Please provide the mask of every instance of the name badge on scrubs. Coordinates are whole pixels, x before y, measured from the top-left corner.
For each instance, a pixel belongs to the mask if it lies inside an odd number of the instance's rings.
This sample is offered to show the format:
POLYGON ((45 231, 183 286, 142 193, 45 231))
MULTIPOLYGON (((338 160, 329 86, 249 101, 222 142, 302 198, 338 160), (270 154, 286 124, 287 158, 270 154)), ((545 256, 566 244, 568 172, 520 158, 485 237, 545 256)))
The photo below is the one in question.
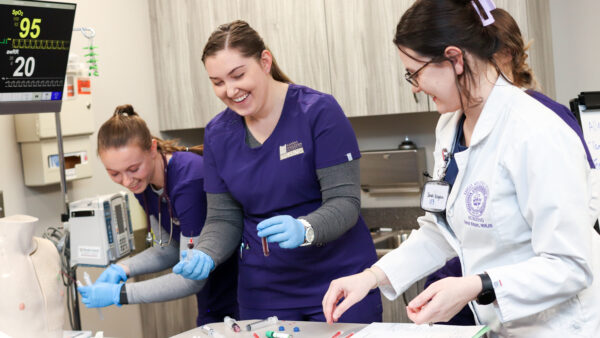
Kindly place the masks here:
POLYGON ((423 187, 421 198, 421 208, 426 211, 436 213, 445 211, 450 189, 450 185, 445 181, 437 180, 433 180, 425 183, 423 187))

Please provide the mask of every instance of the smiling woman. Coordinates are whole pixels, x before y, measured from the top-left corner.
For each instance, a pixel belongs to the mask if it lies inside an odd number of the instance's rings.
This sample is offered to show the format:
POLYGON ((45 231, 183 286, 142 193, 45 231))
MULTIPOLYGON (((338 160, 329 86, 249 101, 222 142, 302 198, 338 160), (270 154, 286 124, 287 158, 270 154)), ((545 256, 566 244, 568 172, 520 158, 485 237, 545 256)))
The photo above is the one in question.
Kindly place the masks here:
MULTIPOLYGON (((199 249, 218 265, 238 248, 240 265, 239 284, 240 319, 263 318, 276 315, 281 319, 325 321, 320 299, 330 280, 346 274, 361 271, 377 260, 375 249, 365 222, 360 215, 359 158, 360 154, 353 130, 337 101, 331 96, 291 82, 278 67, 271 52, 256 31, 243 21, 236 21, 219 26, 205 45, 202 59, 216 95, 228 106, 210 121, 205 130, 205 185, 208 203, 207 222, 200 238, 199 249)), ((346 313, 341 321, 368 323, 381 320, 382 306, 379 292, 373 289, 355 309, 346 313)), ((203 262, 189 264, 190 274, 183 267, 182 276, 192 279, 205 279, 210 271, 203 262)))
POLYGON ((370 289, 379 288, 386 297, 394 299, 415 282, 441 267, 450 259, 457 257, 462 277, 447 277, 434 282, 407 305, 407 316, 417 324, 448 321, 468 304, 473 313, 471 322, 488 325, 498 336, 535 337, 554 336, 596 337, 600 324, 597 305, 600 298, 600 240, 592 226, 598 210, 591 210, 593 178, 581 141, 569 126, 551 110, 511 83, 510 79, 500 71, 495 56, 502 46, 501 32, 507 28, 491 0, 417 0, 402 16, 397 26, 394 41, 414 91, 423 91, 432 97, 441 115, 436 128, 434 179, 424 186, 424 195, 441 192, 436 186, 445 186, 441 204, 423 198, 421 206, 427 213, 418 219, 419 227, 408 239, 364 272, 333 281, 322 303, 328 321, 335 321, 370 289))
MULTIPOLYGON (((203 189, 204 178, 202 146, 183 147, 171 140, 163 140, 152 136, 146 124, 130 105, 117 106, 112 117, 103 124, 98 133, 98 154, 112 180, 132 191, 145 210, 149 229, 147 243, 152 246, 137 255, 113 265, 105 270, 93 286, 79 287, 83 303, 90 307, 165 301, 196 294, 198 302, 197 325, 223 320, 223 316, 237 316, 236 280, 229 277, 237 273, 237 263, 234 257, 215 269, 209 281, 194 281, 182 278, 174 273, 137 283, 122 283, 130 277, 164 270, 177 265, 182 257, 186 256, 188 243, 196 243, 206 217, 206 195, 203 189)), ((202 259, 201 255, 189 258, 202 259)))

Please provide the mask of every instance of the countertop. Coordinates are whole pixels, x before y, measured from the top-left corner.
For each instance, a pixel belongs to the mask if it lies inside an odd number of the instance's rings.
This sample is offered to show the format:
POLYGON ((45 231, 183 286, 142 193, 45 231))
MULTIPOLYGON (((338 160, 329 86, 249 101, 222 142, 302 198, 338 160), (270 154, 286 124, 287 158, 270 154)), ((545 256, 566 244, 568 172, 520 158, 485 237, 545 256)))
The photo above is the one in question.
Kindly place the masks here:
POLYGON ((361 213, 366 223, 368 228, 372 229, 373 228, 386 227, 394 229, 401 229, 405 230, 412 229, 418 229, 417 218, 424 215, 426 213, 419 207, 398 207, 396 208, 362 208, 361 213))
MULTIPOLYGON (((258 321, 256 320, 244 320, 238 322, 243 331, 236 333, 227 328, 223 322, 208 324, 217 334, 213 337, 233 337, 246 338, 259 337, 261 338, 266 337, 266 332, 271 331, 290 334, 294 337, 331 337, 335 335, 340 338, 344 338, 351 334, 359 331, 368 324, 344 323, 335 323, 331 325, 324 322, 290 321, 280 320, 275 324, 250 332, 245 330, 246 325, 258 321), (301 330, 298 332, 294 332, 294 327, 297 327, 301 330), (284 331, 279 330, 280 325, 284 327, 284 331)), ((193 329, 174 336, 174 338, 191 338, 210 337, 199 327, 193 329)))

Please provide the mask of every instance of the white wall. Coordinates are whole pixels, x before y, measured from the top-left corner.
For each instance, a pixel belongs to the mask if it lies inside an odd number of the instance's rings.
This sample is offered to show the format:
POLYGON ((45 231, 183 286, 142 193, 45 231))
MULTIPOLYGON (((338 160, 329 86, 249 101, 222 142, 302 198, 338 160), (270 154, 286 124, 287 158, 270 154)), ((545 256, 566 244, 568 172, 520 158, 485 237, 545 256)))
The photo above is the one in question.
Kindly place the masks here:
MULTIPOLYGON (((100 76, 92 79, 92 107, 95 123, 95 131, 110 116, 117 105, 130 102, 147 122, 152 132, 158 135, 158 118, 155 83, 152 59, 148 6, 146 0, 135 0, 121 1, 117 0, 89 1, 79 0, 77 6, 74 27, 93 27, 97 33, 93 43, 98 46, 97 52, 100 76)), ((39 217, 38 234, 48 226, 56 226, 60 223, 61 201, 59 184, 38 188, 27 188, 24 184, 19 146, 15 140, 13 116, 0 116, 0 157, 4 163, 0 167, 0 190, 4 191, 5 210, 7 215, 21 213, 39 217)), ((67 186, 70 201, 95 195, 119 191, 120 187, 111 181, 94 153, 90 156, 93 172, 92 178, 70 182, 67 186)), ((78 32, 73 32, 71 52, 82 55, 86 52, 81 48, 89 42, 78 32)), ((90 137, 93 153, 96 149, 96 132, 90 137)))
POLYGON ((600 26, 598 22, 598 16, 600 12, 600 0, 579 0, 575 1, 559 0, 550 0, 551 23, 552 31, 555 75, 557 101, 569 107, 569 100, 576 97, 581 91, 600 91, 600 26))

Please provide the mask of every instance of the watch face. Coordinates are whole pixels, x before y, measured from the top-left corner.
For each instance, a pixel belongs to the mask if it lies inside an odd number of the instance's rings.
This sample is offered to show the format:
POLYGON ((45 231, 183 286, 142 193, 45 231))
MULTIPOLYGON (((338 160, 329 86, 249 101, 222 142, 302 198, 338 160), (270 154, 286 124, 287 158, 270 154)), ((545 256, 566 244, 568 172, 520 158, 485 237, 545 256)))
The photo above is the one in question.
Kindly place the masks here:
POLYGON ((314 239, 314 231, 312 227, 306 229, 306 238, 307 242, 312 243, 312 242, 314 239))

